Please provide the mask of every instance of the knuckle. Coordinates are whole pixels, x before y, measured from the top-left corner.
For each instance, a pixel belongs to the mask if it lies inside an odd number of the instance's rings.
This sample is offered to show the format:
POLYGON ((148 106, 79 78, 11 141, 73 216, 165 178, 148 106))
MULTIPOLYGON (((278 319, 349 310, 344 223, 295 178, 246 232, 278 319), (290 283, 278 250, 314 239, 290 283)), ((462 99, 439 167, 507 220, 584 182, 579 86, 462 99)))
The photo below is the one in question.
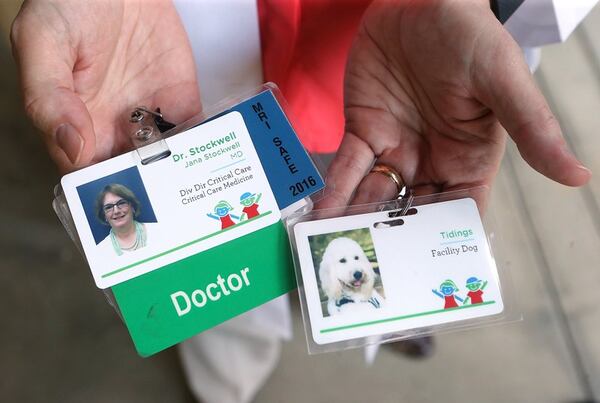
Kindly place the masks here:
POLYGON ((28 17, 31 13, 29 11, 29 1, 25 0, 22 5, 17 15, 13 21, 10 29, 9 36, 10 42, 13 48, 13 51, 15 51, 17 46, 20 45, 23 37, 23 33, 26 28, 28 24, 27 21, 28 17))
POLYGON ((19 17, 18 15, 12 23, 11 28, 9 34, 9 38, 13 51, 14 52, 19 42, 20 37, 20 33, 22 25, 20 16, 19 17))

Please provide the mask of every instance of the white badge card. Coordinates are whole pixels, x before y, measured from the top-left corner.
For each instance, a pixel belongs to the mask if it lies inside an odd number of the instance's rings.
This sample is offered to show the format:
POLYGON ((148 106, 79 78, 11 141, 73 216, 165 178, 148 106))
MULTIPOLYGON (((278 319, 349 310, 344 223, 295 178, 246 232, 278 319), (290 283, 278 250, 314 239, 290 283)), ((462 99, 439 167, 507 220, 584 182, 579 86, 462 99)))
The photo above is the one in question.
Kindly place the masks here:
POLYGON ((170 157, 142 166, 136 150, 64 176, 61 183, 87 259, 98 288, 107 288, 276 223, 280 220, 280 212, 264 171, 242 116, 237 112, 233 112, 165 140, 171 152, 170 157))
POLYGON ((418 206, 409 210, 410 214, 390 219, 389 211, 302 222, 293 227, 312 335, 315 343, 322 344, 433 326, 499 314, 504 308, 498 273, 487 240, 476 204, 472 198, 455 200, 418 206))

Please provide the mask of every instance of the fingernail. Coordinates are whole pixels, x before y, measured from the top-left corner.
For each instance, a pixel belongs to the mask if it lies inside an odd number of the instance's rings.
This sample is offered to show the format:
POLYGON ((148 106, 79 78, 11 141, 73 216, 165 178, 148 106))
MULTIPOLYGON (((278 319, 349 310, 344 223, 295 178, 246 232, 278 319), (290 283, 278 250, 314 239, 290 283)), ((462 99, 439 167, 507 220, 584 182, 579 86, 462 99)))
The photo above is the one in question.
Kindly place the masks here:
POLYGON ((588 168, 580 164, 580 165, 577 166, 577 168, 591 175, 592 173, 592 171, 588 168))
POLYGON ((61 125, 60 125, 56 131, 56 138, 57 144, 65 153, 69 159, 72 164, 76 164, 79 158, 81 151, 83 147, 83 139, 79 133, 71 124, 66 123, 61 125))

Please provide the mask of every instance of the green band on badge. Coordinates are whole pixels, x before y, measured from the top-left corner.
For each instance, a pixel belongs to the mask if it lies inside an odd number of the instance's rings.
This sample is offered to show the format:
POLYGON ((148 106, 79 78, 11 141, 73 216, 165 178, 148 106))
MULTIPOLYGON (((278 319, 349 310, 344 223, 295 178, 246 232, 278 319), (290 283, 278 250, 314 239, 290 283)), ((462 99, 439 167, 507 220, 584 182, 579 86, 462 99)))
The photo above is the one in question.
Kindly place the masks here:
POLYGON ((288 292, 296 287, 287 235, 280 222, 164 267, 112 287, 118 306, 139 354, 143 356, 149 356, 288 292))

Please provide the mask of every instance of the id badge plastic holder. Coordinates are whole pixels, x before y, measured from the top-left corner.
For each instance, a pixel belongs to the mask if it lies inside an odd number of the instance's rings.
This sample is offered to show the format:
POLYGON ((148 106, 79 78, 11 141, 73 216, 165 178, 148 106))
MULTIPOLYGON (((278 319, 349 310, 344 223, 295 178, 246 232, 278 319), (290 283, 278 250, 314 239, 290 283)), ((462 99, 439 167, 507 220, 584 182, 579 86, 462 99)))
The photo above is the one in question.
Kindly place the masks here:
POLYGON ((285 114, 285 101, 275 84, 269 83, 251 92, 230 98, 177 126, 165 121, 160 111, 139 107, 133 110, 130 117, 132 142, 135 150, 68 175, 55 188, 54 209, 71 238, 86 258, 97 284, 125 323, 140 355, 149 356, 292 290, 295 286, 288 239, 281 218, 311 203, 309 196, 323 187, 323 181, 312 160, 301 144, 285 114), (128 213, 135 217, 136 233, 134 248, 121 244, 114 233, 128 213), (119 196, 108 200, 105 192, 119 196))
POLYGON ((292 249, 308 351, 312 354, 396 341, 445 332, 513 321, 521 319, 512 286, 509 268, 496 259, 495 252, 503 247, 493 215, 482 212, 477 202, 485 199, 488 190, 485 186, 469 189, 415 197, 410 194, 390 202, 300 212, 288 218, 287 229, 292 249))

